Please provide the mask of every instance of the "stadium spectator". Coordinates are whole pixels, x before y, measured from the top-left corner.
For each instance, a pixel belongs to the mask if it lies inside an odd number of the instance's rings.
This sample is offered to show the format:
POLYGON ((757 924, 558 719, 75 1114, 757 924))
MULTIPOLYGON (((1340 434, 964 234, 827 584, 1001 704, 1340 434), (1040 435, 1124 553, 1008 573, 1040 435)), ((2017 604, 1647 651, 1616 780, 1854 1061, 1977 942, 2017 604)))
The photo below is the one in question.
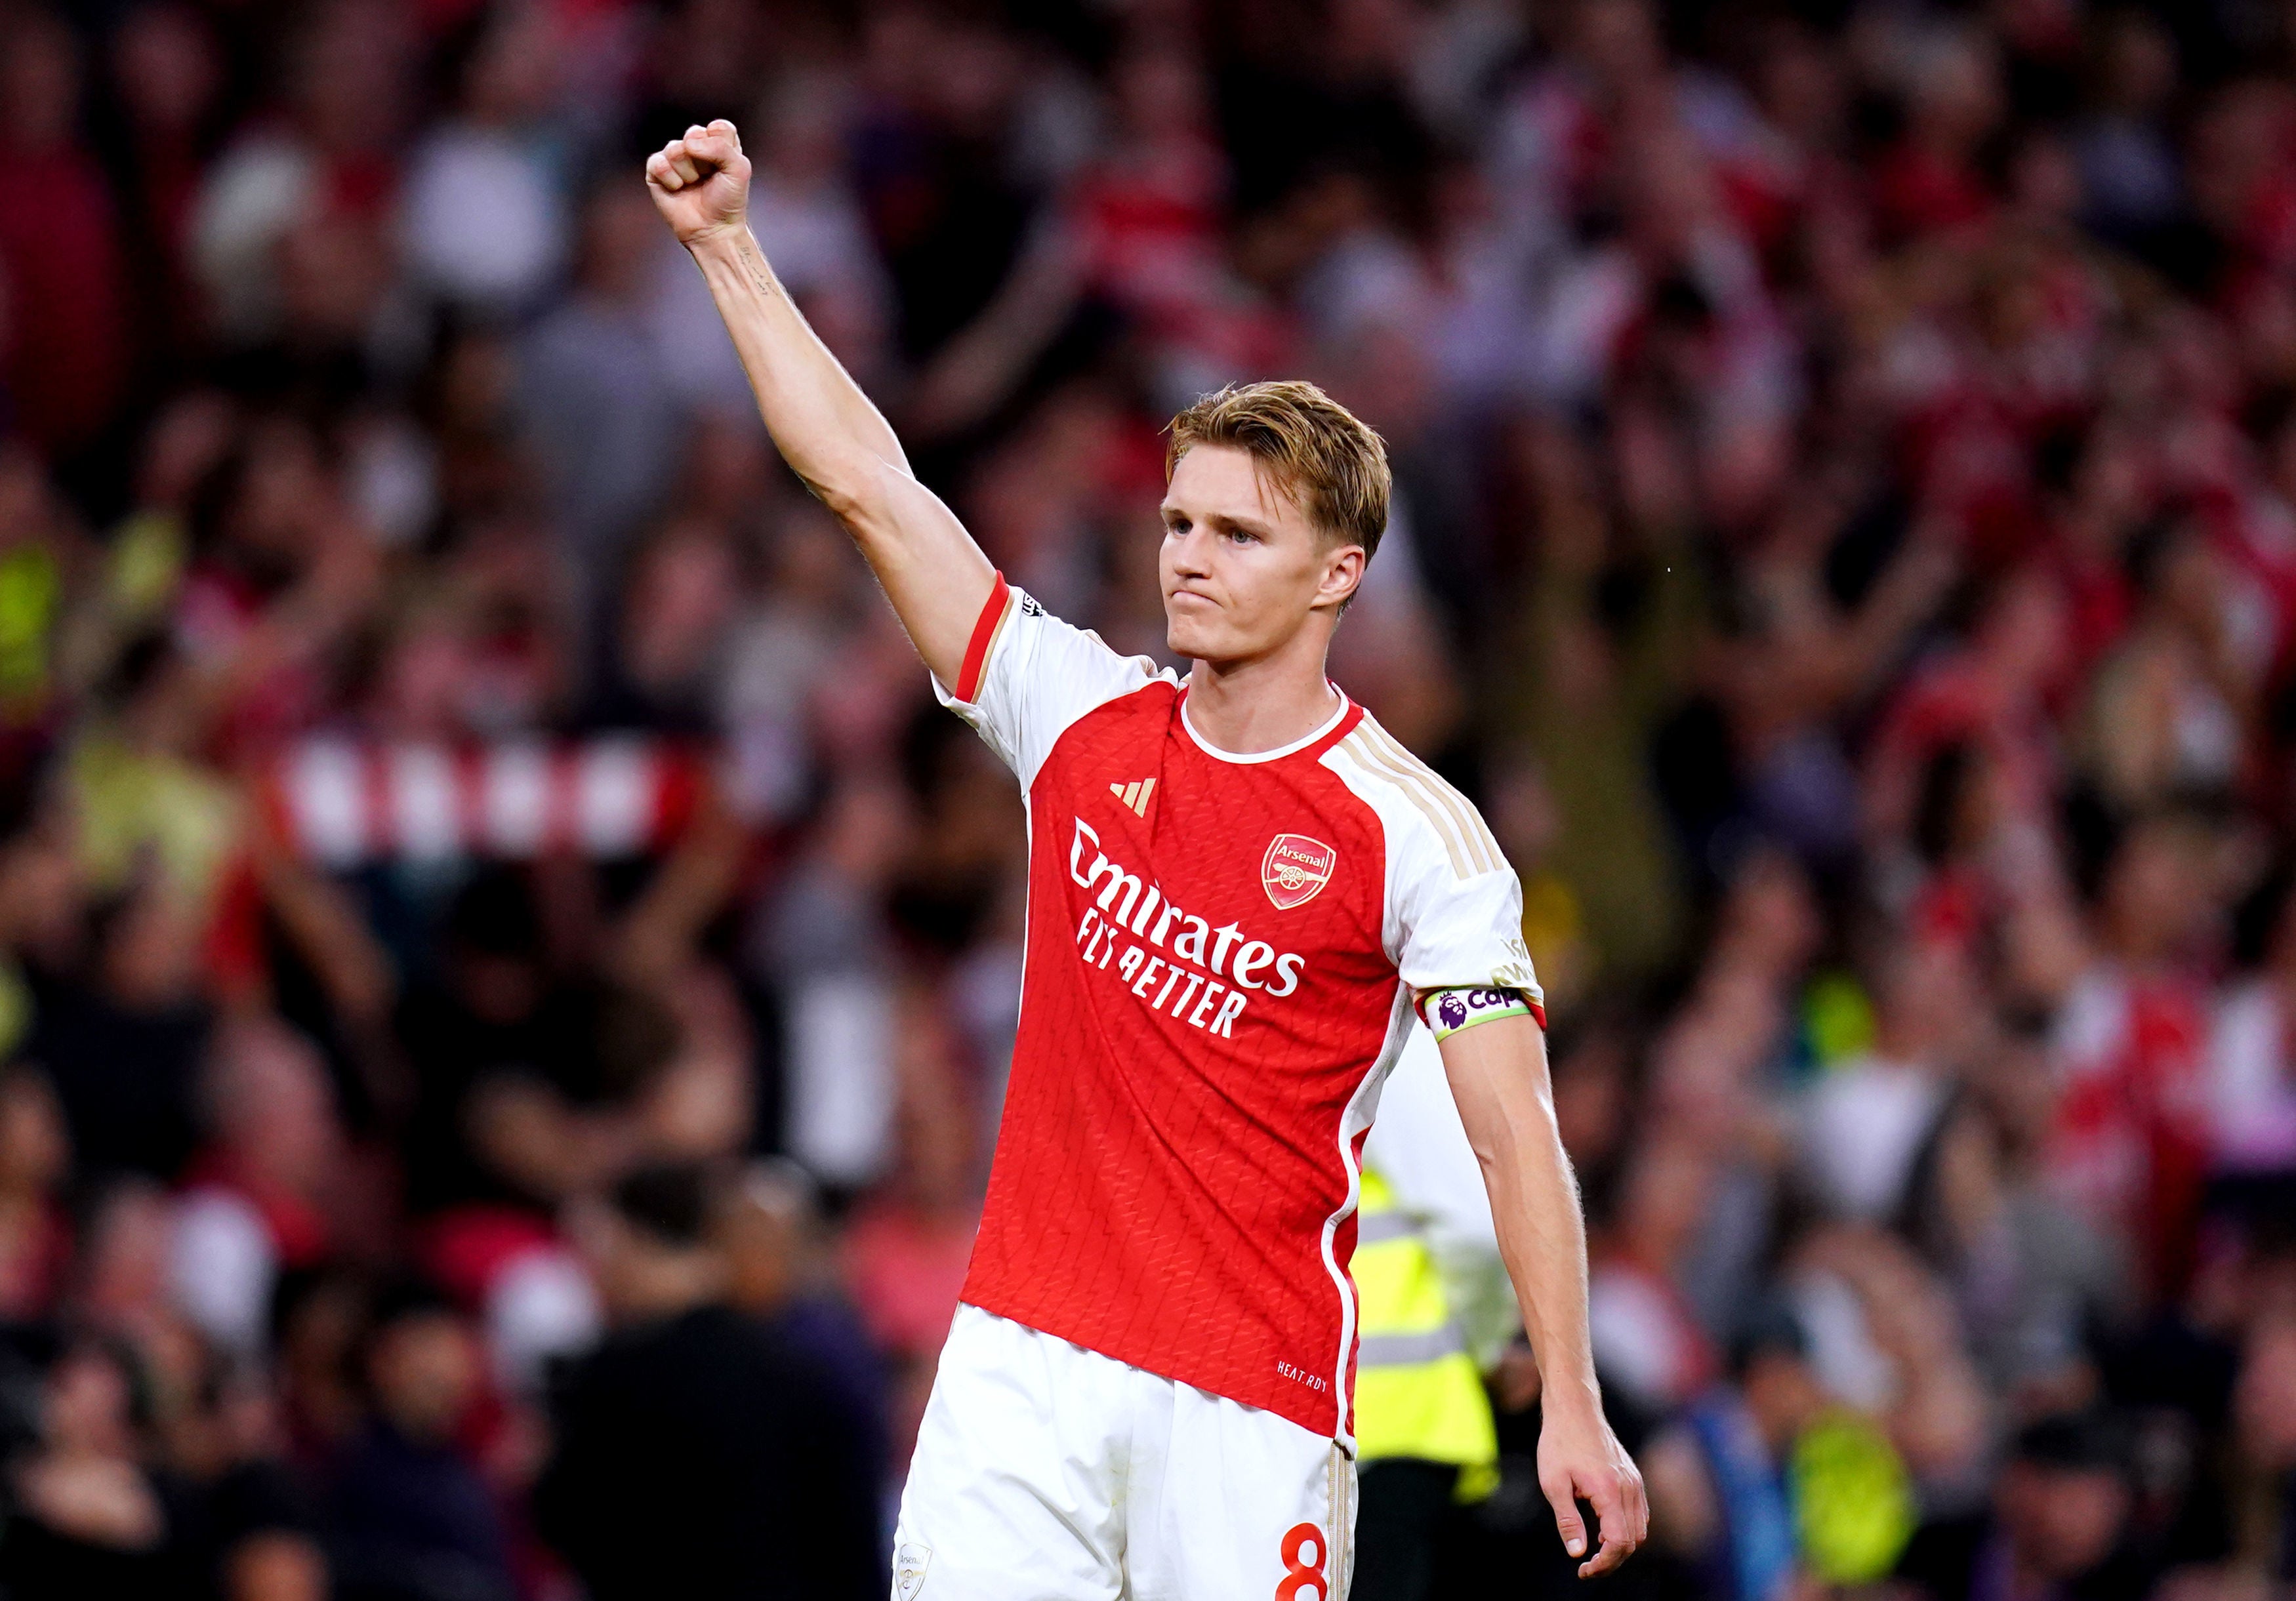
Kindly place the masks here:
POLYGON ((23 1520, 0 1564, 12 1593, 53 1597, 87 1594, 123 1595, 164 1589, 184 1534, 149 1467, 150 1398, 132 1355, 119 1348, 92 1341, 78 1344, 59 1355, 48 1370, 38 1399, 38 1440, 14 1466, 14 1491, 23 1520))
POLYGON ((81 138, 87 65, 82 43, 62 18, 32 11, 9 18, 4 37, 5 77, 0 77, 0 270, 4 270, 13 304, 6 384, 19 408, 14 425, 45 453, 67 460, 96 442, 121 403, 128 373, 130 330, 117 202, 105 176, 81 138))
POLYGON ((1972 1519, 1960 1531, 1936 1530, 1923 1545, 1908 1553, 1905 1570, 1924 1596, 2005 1597, 2078 1587, 2074 1594, 2136 1596, 2146 1591, 2137 1573, 2102 1572, 2117 1558, 2126 1566, 2133 1558, 2121 1548, 2130 1526, 2134 1498, 2127 1437, 2115 1420, 2095 1414, 2043 1418, 2020 1432, 2009 1452, 1988 1516, 1972 1519))
POLYGON ((20 1066, 0 1073, 0 1321, 32 1324, 52 1311, 62 1293, 73 1256, 73 1231, 60 1193, 72 1161, 69 1138, 52 1084, 37 1069, 20 1066))
POLYGON ((386 1293, 373 1310, 362 1352, 370 1415, 333 1467, 325 1522, 336 1595, 381 1601, 429 1601, 450 1596, 495 1601, 516 1595, 506 1532, 488 1487, 466 1456, 461 1439, 479 1399, 483 1370, 476 1333, 437 1293, 414 1285, 386 1293))
POLYGON ((727 1198, 709 1169, 689 1165, 640 1167, 584 1215, 579 1229, 615 1329, 568 1380, 554 1406, 554 1451, 536 1488, 537 1523, 600 1601, 675 1593, 728 1597, 862 1597, 882 1587, 876 1494, 868 1479, 870 1423, 802 1346, 728 1305, 728 1264, 716 1229, 727 1198))
POLYGON ((206 1075, 209 1144, 190 1166, 174 1223, 172 1273, 176 1295, 204 1334, 227 1352, 245 1357, 258 1352, 266 1336, 276 1281, 283 1271, 315 1269, 327 1259, 332 1245, 324 1189, 342 1151, 324 1066, 308 1045, 276 1022, 251 1018, 227 1023, 211 1044, 206 1075))

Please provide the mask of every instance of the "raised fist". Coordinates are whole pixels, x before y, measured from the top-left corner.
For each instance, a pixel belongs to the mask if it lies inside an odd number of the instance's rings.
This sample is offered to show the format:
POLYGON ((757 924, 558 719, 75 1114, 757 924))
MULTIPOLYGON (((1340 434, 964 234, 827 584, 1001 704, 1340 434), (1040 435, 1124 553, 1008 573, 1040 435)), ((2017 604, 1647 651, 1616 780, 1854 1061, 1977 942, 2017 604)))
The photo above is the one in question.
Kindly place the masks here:
POLYGON ((689 245, 743 226, 751 168, 733 123, 720 118, 705 128, 695 125, 647 159, 647 184, 656 206, 681 243, 689 245))

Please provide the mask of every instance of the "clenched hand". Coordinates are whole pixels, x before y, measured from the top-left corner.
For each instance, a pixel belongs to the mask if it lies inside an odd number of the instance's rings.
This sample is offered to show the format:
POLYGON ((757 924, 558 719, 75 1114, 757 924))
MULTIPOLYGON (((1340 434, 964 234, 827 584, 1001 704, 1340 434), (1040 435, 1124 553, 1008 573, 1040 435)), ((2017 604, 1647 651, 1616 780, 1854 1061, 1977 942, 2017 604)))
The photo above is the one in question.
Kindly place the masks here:
POLYGON ((647 159, 647 184, 657 208, 681 243, 689 246, 743 227, 751 169, 733 122, 720 118, 705 127, 694 126, 647 159))

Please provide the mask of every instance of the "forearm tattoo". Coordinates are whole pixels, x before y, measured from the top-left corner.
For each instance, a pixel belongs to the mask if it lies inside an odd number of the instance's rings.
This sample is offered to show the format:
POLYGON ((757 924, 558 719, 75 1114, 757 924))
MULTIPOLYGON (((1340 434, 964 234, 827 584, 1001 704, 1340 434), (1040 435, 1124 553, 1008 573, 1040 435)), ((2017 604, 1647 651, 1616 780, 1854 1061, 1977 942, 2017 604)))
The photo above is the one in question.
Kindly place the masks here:
POLYGON ((754 239, 745 234, 737 251, 743 271, 752 286, 761 294, 770 298, 779 292, 779 286, 759 247, 756 245, 754 239))

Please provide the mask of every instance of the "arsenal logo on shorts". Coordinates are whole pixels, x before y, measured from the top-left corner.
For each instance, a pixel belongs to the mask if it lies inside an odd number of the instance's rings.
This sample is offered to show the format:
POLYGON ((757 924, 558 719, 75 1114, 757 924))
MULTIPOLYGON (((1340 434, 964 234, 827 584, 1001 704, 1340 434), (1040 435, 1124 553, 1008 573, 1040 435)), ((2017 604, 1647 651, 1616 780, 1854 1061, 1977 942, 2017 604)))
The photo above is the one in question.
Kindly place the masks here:
POLYGON ((1286 833, 1274 837, 1262 861, 1262 885, 1277 910, 1288 910, 1308 902, 1330 881, 1336 865, 1337 855, 1335 848, 1306 836, 1286 833))
POLYGON ((913 1601, 921 1592, 928 1572, 931 1553, 931 1548, 910 1541, 903 1544, 896 1550, 894 1561, 894 1578, 898 1601, 913 1601))

